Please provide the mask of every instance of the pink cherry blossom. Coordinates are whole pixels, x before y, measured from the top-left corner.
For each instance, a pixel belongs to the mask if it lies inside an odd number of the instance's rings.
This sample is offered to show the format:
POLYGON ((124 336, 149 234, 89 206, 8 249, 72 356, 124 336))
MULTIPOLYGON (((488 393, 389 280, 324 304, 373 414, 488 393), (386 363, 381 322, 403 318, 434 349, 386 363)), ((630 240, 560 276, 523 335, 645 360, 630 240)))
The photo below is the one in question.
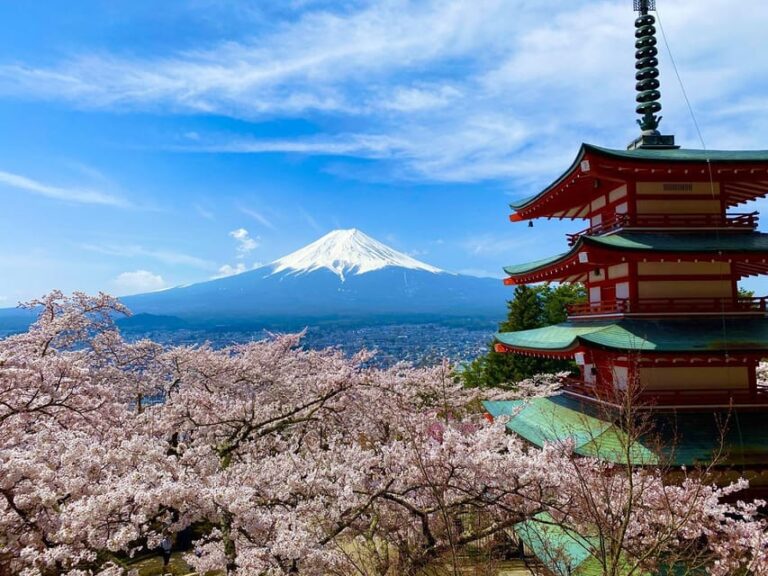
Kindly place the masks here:
POLYGON ((302 349, 300 335, 287 335, 217 350, 209 345, 165 347, 150 341, 126 342, 114 325, 114 316, 128 312, 112 297, 53 294, 30 304, 40 315, 29 331, 0 340, 0 574, 117 576, 125 571, 107 555, 157 548, 161 540, 192 527, 205 531, 185 557, 198 572, 221 571, 234 575, 269 574, 368 574, 372 575, 417 574, 436 562, 454 565, 463 546, 507 533, 516 523, 548 513, 549 521, 581 534, 596 535, 592 552, 607 574, 642 574, 674 562, 694 564, 715 576, 738 573, 768 575, 768 546, 759 502, 734 502, 745 481, 717 489, 707 471, 695 472, 610 463, 575 456, 568 441, 536 448, 505 430, 504 421, 487 422, 479 405, 482 398, 527 398, 556 393, 560 376, 545 374, 519 384, 516 390, 490 393, 462 388, 447 363, 419 369, 402 363, 385 369, 373 367, 366 352, 347 358, 340 351, 302 349))

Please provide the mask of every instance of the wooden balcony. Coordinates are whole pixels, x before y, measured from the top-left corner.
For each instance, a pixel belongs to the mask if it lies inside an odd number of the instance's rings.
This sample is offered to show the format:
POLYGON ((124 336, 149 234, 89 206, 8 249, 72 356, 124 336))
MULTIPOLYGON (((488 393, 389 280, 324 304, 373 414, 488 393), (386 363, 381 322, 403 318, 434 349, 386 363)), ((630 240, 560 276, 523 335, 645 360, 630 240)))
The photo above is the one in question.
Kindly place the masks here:
POLYGON ((618 315, 627 313, 630 308, 630 304, 628 300, 608 300, 599 302, 585 302, 567 305, 567 312, 569 317, 593 315, 618 315))
POLYGON ((750 213, 716 214, 679 214, 639 215, 628 226, 644 228, 665 228, 669 227, 694 228, 721 228, 741 230, 755 230, 758 224, 759 212, 750 213))
POLYGON ((573 246, 581 236, 599 236, 629 226, 630 220, 629 216, 624 214, 618 214, 613 218, 609 219, 598 224, 592 226, 576 233, 566 235, 569 246, 573 246))
POLYGON ((642 299, 633 304, 628 300, 611 300, 594 303, 587 302, 569 305, 567 309, 569 317, 604 315, 649 314, 683 314, 687 313, 706 314, 738 313, 765 314, 768 309, 768 297, 711 298, 676 298, 642 299))
POLYGON ((759 215, 757 211, 752 213, 716 214, 651 214, 630 216, 625 214, 618 214, 612 218, 576 233, 566 235, 569 246, 573 246, 581 236, 600 236, 619 229, 628 228, 669 228, 694 229, 709 229, 714 228, 738 231, 757 230, 759 215))
MULTIPOLYGON (((731 407, 746 406, 763 406, 768 405, 768 388, 759 387, 753 390, 739 389, 735 390, 706 388, 700 389, 640 390, 636 395, 637 408, 693 408, 707 406, 731 407)), ((625 392, 617 392, 592 384, 587 383, 577 378, 566 378, 563 384, 564 392, 587 398, 609 405, 619 407, 625 404, 625 392)))

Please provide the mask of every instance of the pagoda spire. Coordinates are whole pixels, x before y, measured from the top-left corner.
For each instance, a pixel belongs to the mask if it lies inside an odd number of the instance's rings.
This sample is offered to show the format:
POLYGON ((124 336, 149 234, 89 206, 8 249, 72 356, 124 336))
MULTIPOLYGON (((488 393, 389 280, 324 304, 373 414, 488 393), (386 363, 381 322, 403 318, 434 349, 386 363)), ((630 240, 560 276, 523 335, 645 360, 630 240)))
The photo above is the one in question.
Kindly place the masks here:
POLYGON ((657 19, 648 12, 656 9, 655 0, 633 0, 634 10, 640 14, 635 21, 635 56, 637 103, 636 112, 642 116, 637 121, 641 129, 641 136, 629 145, 628 149, 645 148, 665 148, 674 147, 674 136, 664 136, 659 133, 658 128, 662 118, 656 114, 661 111, 659 85, 658 54, 655 23, 657 19))

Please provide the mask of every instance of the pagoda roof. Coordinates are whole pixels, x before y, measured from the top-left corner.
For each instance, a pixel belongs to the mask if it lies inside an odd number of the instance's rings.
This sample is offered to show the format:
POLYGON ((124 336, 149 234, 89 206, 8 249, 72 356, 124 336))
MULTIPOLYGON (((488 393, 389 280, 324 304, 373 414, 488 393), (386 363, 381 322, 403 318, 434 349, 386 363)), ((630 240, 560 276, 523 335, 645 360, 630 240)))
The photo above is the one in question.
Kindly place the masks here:
POLYGON ((583 148, 610 157, 644 161, 689 162, 768 162, 768 150, 709 150, 676 148, 662 149, 642 148, 630 150, 618 150, 601 147, 584 143, 583 148))
MULTIPOLYGON (((605 164, 611 164, 611 175, 616 178, 624 169, 628 174, 631 169, 641 174, 648 171, 652 165, 661 167, 677 165, 683 165, 687 168, 695 166, 702 169, 701 175, 708 177, 712 175, 720 177, 724 168, 726 174, 732 172, 732 176, 741 173, 736 179, 765 180, 768 175, 768 150, 706 150, 671 148, 665 149, 650 149, 616 150, 583 143, 575 159, 565 172, 553 182, 537 194, 510 203, 510 207, 517 212, 539 211, 535 205, 551 193, 562 192, 572 186, 571 194, 584 193, 592 188, 593 181, 607 166, 598 165, 598 160, 603 160, 605 164), (757 171, 757 175, 752 175, 753 169, 748 177, 744 168, 748 165, 757 171)), ((734 205, 765 194, 758 191, 745 192, 741 191, 728 198, 728 205, 734 205)), ((545 215, 533 212, 518 215, 520 219, 545 215)), ((584 217, 579 211, 564 217, 584 217)))
MULTIPOLYGON (((577 275, 594 268, 596 260, 590 256, 589 261, 579 261, 579 253, 585 251, 589 253, 623 252, 646 253, 650 256, 662 254, 685 255, 700 254, 704 256, 712 255, 761 254, 768 256, 768 233, 754 232, 728 232, 717 234, 710 232, 691 232, 681 233, 645 232, 626 230, 602 236, 581 236, 569 251, 551 257, 504 267, 504 272, 513 277, 523 277, 523 282, 544 280, 577 275), (553 268, 564 270, 558 276, 546 277, 548 272, 555 273, 553 268), (538 273, 543 277, 530 280, 524 277, 538 273)), ((748 269, 737 271, 743 276, 760 273, 754 264, 748 269)))
MULTIPOLYGON (((494 418, 501 415, 511 416, 506 427, 540 448, 546 443, 570 441, 576 454, 616 461, 620 461, 625 453, 624 449, 629 441, 624 431, 613 423, 560 404, 552 401, 550 398, 541 397, 529 399, 508 401, 486 401, 483 406, 494 418)), ((639 463, 650 464, 658 462, 657 457, 647 448, 636 441, 632 447, 632 459, 639 463)))
MULTIPOLYGON (((765 413, 758 411, 739 412, 727 409, 707 411, 671 411, 653 410, 649 414, 652 431, 650 435, 633 446, 633 459, 638 463, 654 464, 660 461, 670 465, 697 465, 711 462, 713 456, 721 447, 718 439, 722 438, 725 452, 722 464, 730 465, 758 466, 768 464, 768 429, 765 425, 765 413)), ((487 401, 482 404, 491 416, 508 416, 507 428, 538 447, 547 442, 572 440, 576 454, 620 462, 625 456, 617 451, 626 444, 626 435, 616 423, 609 408, 563 393, 551 397, 511 401, 487 401)))
POLYGON ((704 232, 682 233, 638 232, 626 231, 607 235, 594 237, 584 236, 584 245, 590 244, 624 250, 641 250, 659 252, 718 252, 722 251, 735 252, 763 252, 768 251, 768 233, 755 232, 714 234, 710 231, 704 232))
POLYGON ((575 530, 564 526, 554 520, 550 514, 542 512, 529 519, 514 525, 514 530, 519 539, 523 541, 536 557, 553 574, 569 574, 573 576, 599 576, 602 572, 602 568, 596 557, 592 552, 599 549, 600 544, 599 539, 592 536, 584 537, 575 530))
MULTIPOLYGON (((577 576, 600 576, 604 573, 602 563, 598 558, 601 542, 594 527, 587 529, 587 533, 583 535, 584 527, 579 530, 554 519, 548 512, 540 512, 528 520, 515 524, 513 528, 515 533, 526 545, 551 574, 577 576)), ((635 574, 639 576, 650 576, 649 572, 637 569, 623 552, 619 558, 618 575, 635 574)), ((675 570, 665 570, 663 574, 675 574, 675 570)))
POLYGON ((614 350, 663 353, 670 352, 698 353, 705 352, 768 352, 768 318, 743 318, 647 319, 626 318, 612 321, 589 321, 569 322, 528 330, 498 333, 494 336, 498 342, 512 350, 550 352, 574 351, 583 347, 595 347, 614 350))

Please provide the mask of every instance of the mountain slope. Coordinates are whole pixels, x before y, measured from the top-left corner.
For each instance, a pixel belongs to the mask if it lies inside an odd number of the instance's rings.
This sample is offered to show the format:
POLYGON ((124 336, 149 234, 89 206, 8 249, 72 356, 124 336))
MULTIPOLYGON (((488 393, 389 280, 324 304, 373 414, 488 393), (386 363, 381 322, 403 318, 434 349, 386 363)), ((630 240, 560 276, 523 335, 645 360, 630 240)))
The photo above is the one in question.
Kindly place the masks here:
MULTIPOLYGON (((203 327, 284 329, 323 324, 372 325, 409 322, 454 324, 459 321, 462 325, 504 318, 505 302, 511 295, 499 280, 449 273, 397 251, 356 230, 336 230, 305 247, 262 267, 237 275, 151 293, 120 298, 136 315, 124 325, 137 329, 156 330, 203 327)), ((35 315, 32 310, 0 309, 0 332, 22 330, 35 315)))
POLYGON ((469 317, 502 318, 509 293, 498 279, 480 278, 449 273, 399 252, 371 238, 357 229, 334 231, 305 247, 267 265, 242 274, 158 292, 121 298, 133 311, 139 313, 171 315, 186 319, 233 323, 252 323, 270 325, 293 318, 298 322, 311 323, 314 319, 405 320, 469 317))

